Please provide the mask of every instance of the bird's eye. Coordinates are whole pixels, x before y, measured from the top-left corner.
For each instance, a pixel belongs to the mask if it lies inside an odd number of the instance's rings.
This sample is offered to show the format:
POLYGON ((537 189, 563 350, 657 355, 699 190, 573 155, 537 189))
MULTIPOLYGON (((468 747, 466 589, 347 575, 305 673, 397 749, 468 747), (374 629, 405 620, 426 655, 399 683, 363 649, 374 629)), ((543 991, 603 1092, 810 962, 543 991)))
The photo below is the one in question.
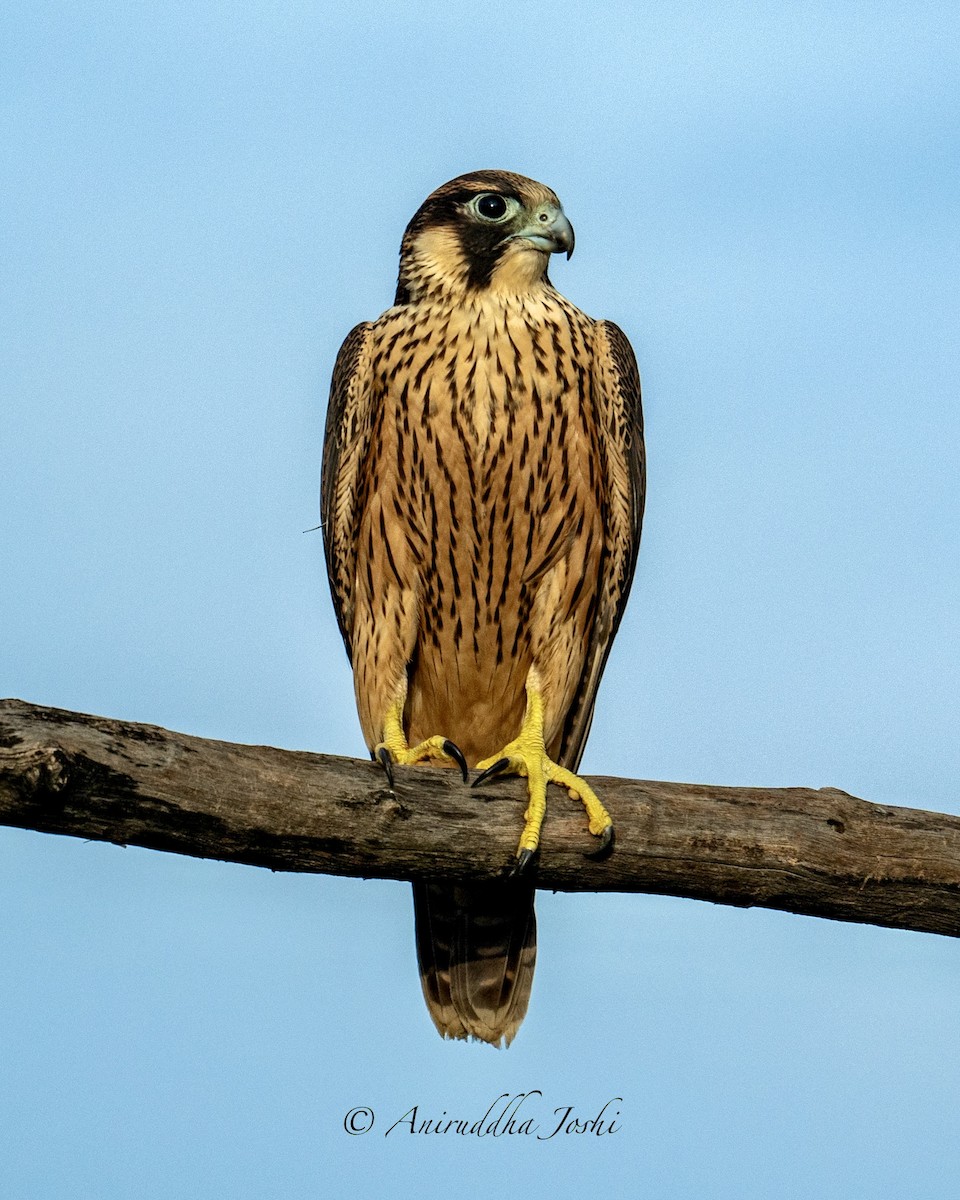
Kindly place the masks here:
POLYGON ((508 205, 506 200, 503 196, 493 193, 479 195, 474 202, 473 206, 478 215, 489 221, 499 221, 508 213, 508 205))

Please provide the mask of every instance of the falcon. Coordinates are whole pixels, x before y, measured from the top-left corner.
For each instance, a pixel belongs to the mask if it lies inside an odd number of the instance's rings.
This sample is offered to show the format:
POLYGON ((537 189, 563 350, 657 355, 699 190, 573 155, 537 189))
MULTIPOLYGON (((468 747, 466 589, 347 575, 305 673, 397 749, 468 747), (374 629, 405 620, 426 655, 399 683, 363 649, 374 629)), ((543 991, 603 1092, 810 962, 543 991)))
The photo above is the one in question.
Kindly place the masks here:
POLYGON ((425 762, 480 770, 474 786, 503 771, 527 778, 528 802, 512 874, 489 882, 414 882, 416 940, 422 986, 430 1015, 442 1036, 510 1044, 527 1010, 536 957, 535 866, 549 783, 561 785, 582 802, 599 857, 613 849, 613 822, 594 791, 576 773, 590 727, 598 686, 624 608, 635 567, 644 499, 644 457, 639 375, 631 345, 615 323, 591 319, 556 291, 546 273, 551 254, 574 252, 574 231, 553 191, 531 179, 502 170, 479 170, 453 179, 428 196, 404 230, 395 303, 376 320, 356 325, 340 348, 333 373, 324 442, 321 501, 325 553, 334 606, 352 668, 361 727, 371 755, 384 764, 392 787, 396 767, 425 762))

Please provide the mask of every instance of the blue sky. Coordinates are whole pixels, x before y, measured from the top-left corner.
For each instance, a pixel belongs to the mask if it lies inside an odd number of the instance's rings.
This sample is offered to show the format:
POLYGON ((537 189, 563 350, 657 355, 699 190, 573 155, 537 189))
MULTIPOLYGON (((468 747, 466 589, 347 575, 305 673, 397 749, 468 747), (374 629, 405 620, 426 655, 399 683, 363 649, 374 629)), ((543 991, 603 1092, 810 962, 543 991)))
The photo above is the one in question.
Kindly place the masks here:
MULTIPOLYGON (((0 293, 0 693, 225 739, 349 754, 364 752, 315 532, 326 383, 342 336, 392 301, 400 233, 425 194, 475 166, 517 169, 556 189, 577 231, 576 257, 553 266, 554 283, 590 314, 616 319, 636 346, 645 387, 650 473, 648 512, 635 589, 603 686, 583 768, 595 773, 733 784, 835 786, 877 802, 958 812, 958 315, 958 14, 946 3, 572 5, 373 4, 342 12, 307 4, 7 4, 0 19, 3 287, 0 293)), ((528 1019, 509 1052, 440 1042, 422 1008, 405 884, 299 877, 0 828, 0 1169, 6 1194, 30 1200, 412 1194, 580 1195, 602 1187, 650 1198, 953 1196, 960 1163, 960 951, 953 940, 652 896, 539 896, 539 969, 528 1019), (623 1129, 608 1138, 428 1139, 380 1131, 409 1110, 475 1118, 502 1092, 541 1091, 539 1117, 570 1104, 586 1116, 619 1095, 623 1129), (369 1104, 379 1122, 365 1138, 344 1134, 344 1113, 369 1104)))

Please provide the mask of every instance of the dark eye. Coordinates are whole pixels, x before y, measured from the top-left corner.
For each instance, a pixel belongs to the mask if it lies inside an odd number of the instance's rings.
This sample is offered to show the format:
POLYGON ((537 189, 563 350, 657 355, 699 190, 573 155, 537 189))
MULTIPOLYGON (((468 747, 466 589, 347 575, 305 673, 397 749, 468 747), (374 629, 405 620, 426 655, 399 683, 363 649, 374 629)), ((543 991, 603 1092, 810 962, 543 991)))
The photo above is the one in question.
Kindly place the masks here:
POLYGON ((478 214, 486 219, 497 220, 503 217, 507 211, 507 201, 499 194, 485 194, 478 197, 475 203, 475 207, 478 214))

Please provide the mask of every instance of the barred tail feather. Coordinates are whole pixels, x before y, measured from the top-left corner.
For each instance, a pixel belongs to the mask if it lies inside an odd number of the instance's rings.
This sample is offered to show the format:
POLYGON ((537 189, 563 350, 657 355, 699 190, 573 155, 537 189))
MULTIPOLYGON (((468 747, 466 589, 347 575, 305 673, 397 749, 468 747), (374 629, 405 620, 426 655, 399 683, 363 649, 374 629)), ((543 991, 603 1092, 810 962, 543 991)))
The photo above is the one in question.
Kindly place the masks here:
POLYGON ((497 1046, 511 1043, 525 1015, 531 990, 536 956, 535 886, 527 879, 477 883, 429 882, 413 884, 417 949, 422 987, 429 1012, 441 1036, 454 1038, 474 1038, 497 1046))

